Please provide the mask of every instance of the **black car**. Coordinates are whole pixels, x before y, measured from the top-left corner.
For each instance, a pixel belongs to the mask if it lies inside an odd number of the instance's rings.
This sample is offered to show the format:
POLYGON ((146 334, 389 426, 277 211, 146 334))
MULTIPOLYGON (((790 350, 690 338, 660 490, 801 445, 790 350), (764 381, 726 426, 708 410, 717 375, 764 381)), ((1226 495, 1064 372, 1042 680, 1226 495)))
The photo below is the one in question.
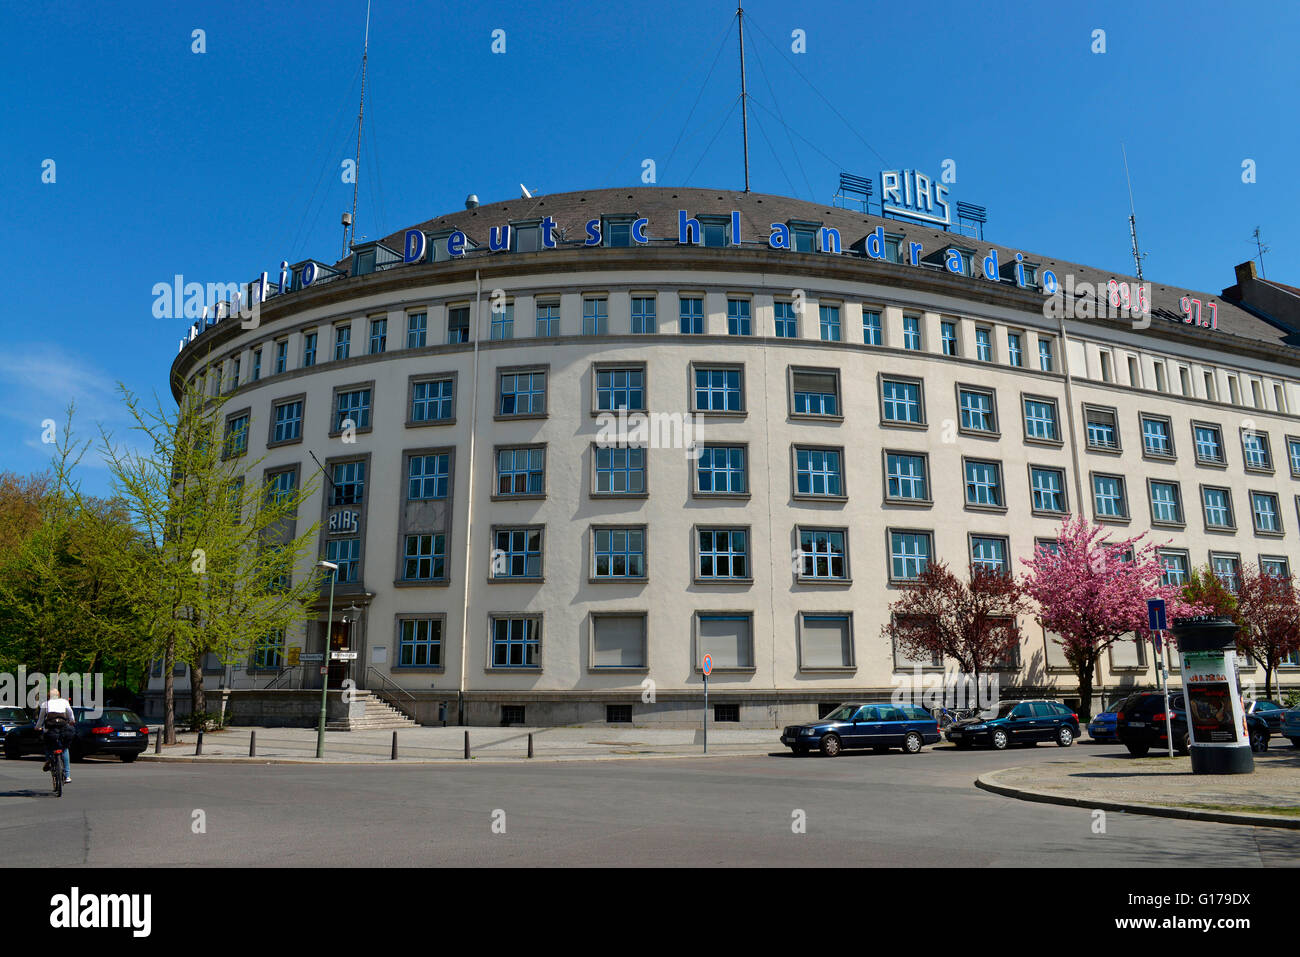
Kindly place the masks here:
MULTIPOLYGON (((1163 694, 1159 692, 1147 692, 1130 696, 1117 707, 1116 734, 1134 757, 1144 757, 1152 748, 1167 750, 1166 717, 1163 694)), ((1190 741, 1184 692, 1170 692, 1168 718, 1175 751, 1179 754, 1189 754, 1190 741)), ((1254 752, 1267 751, 1271 728, 1262 716, 1248 713, 1246 719, 1250 746, 1254 752)))
POLYGON ((1 743, 11 730, 31 722, 31 718, 23 708, 15 707, 0 707, 0 741, 1 743))
MULTIPOLYGON (((106 708, 98 716, 90 717, 86 708, 74 708, 74 737, 69 750, 70 760, 79 761, 86 756, 102 754, 116 755, 124 762, 131 762, 148 747, 149 729, 135 713, 126 709, 106 708)), ((7 759, 17 759, 28 754, 44 754, 43 736, 35 727, 34 722, 29 719, 25 723, 12 728, 4 737, 4 754, 7 759)))
POLYGON ((1247 714, 1257 716, 1266 723, 1271 734, 1281 734, 1283 717, 1287 711, 1286 707, 1274 701, 1266 699, 1254 699, 1252 700, 1243 700, 1243 706, 1247 714))
POLYGON ((910 755, 919 752, 925 744, 937 743, 940 739, 937 722, 925 709, 913 705, 873 704, 855 704, 840 705, 818 721, 804 725, 787 726, 782 732, 781 743, 791 748, 795 755, 804 755, 816 747, 825 756, 836 757, 845 749, 866 748, 882 751, 897 747, 910 755))
POLYGON ((1004 701, 984 712, 979 717, 963 719, 950 726, 946 733, 947 740, 961 750, 978 745, 986 745, 1001 750, 1013 744, 1033 745, 1040 741, 1055 741, 1060 747, 1068 747, 1079 737, 1080 729, 1077 714, 1060 702, 1048 700, 1026 700, 1022 701, 1004 701))

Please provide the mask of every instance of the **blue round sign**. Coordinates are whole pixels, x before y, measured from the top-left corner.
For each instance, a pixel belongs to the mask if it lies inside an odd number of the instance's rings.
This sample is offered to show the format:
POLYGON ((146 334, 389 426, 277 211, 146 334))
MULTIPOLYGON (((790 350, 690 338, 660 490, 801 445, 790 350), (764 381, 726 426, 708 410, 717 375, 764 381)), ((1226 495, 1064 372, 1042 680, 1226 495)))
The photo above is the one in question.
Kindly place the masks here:
POLYGON ((702 666, 703 673, 706 677, 711 674, 712 666, 712 662, 711 655, 707 654, 703 657, 702 666))

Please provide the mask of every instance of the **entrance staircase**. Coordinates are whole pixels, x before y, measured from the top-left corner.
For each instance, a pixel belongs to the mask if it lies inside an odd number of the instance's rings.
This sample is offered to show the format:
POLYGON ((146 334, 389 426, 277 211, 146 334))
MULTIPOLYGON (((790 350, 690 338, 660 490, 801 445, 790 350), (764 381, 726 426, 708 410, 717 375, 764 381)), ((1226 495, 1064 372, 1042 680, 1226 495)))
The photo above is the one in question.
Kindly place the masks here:
POLYGON ((348 717, 329 721, 326 726, 326 730, 337 731, 380 730, 394 730, 418 727, 416 722, 369 691, 359 690, 353 692, 357 699, 350 705, 350 713, 348 717))

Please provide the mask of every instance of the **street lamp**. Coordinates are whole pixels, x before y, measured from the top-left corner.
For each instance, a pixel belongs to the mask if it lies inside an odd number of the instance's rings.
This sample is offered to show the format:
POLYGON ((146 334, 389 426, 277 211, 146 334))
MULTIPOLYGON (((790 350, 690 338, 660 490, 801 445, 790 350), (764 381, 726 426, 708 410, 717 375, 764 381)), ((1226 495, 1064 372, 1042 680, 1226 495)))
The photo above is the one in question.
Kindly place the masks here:
POLYGON ((316 752, 316 758, 324 758, 324 739, 327 716, 328 668, 330 638, 330 630, 332 626, 332 612, 334 593, 334 588, 337 577, 338 565, 332 562, 321 560, 317 566, 331 570, 330 581, 331 585, 327 620, 323 643, 322 666, 322 690, 316 752))
MULTIPOLYGON (((355 644, 355 627, 359 623, 360 607, 354 602, 347 608, 350 615, 350 623, 348 633, 348 647, 349 651, 355 653, 357 650, 355 644)), ((352 665, 352 660, 350 659, 347 665, 349 678, 355 678, 354 671, 352 665)))

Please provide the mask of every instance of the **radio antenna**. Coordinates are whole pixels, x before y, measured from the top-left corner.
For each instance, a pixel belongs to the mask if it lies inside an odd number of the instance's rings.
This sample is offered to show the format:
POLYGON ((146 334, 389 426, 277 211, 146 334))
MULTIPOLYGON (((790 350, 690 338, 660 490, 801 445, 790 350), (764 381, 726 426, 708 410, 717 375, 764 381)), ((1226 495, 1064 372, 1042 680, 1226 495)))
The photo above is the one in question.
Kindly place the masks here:
POLYGON ((1142 264, 1143 255, 1139 251, 1135 220, 1135 212, 1131 182, 1125 149, 1122 143, 1121 145, 1130 201, 1130 213, 1129 222, 1133 257, 1135 262, 1136 274, 1139 281, 1143 281, 1142 264))
POLYGON ((741 92, 743 156, 744 156, 744 192, 749 193, 750 187, 748 152, 747 109, 747 93, 745 63, 745 53, 743 33, 743 6, 739 5, 737 14, 739 29, 741 92))
POLYGON ((1254 241, 1257 246, 1257 257, 1259 261, 1261 278, 1266 278, 1264 271, 1263 260, 1263 254, 1269 250, 1269 247, 1263 244, 1260 233, 1260 227, 1256 226, 1253 233, 1253 237, 1254 241))
POLYGON ((361 145, 364 116, 364 99, 368 52, 368 41, 370 14, 370 4, 368 0, 362 67, 360 102, 358 118, 358 131, 354 172, 354 186, 350 219, 345 222, 347 238, 345 244, 344 257, 355 238, 356 211, 358 198, 361 145))

